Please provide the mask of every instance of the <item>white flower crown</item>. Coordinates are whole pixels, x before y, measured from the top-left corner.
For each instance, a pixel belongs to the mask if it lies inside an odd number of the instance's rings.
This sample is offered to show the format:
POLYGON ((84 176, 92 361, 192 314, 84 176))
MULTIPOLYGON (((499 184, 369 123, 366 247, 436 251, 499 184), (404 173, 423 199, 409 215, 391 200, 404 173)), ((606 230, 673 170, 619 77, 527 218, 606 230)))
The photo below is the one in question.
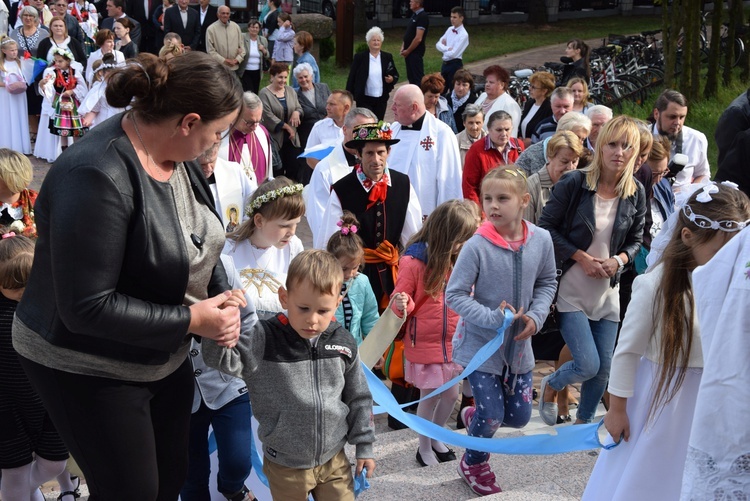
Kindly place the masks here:
POLYGON ((253 213, 261 208, 265 204, 282 197, 297 194, 303 191, 303 184, 294 184, 273 190, 260 196, 259 196, 249 203, 246 209, 246 216, 251 217, 253 213))

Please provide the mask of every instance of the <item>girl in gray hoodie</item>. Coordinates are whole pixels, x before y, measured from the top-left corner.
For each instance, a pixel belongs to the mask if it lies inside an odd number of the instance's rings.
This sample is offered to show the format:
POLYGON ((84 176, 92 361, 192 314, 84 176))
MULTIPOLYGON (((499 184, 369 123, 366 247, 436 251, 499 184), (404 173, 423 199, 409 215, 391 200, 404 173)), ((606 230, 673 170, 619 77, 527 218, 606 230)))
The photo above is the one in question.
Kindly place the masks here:
MULTIPOLYGON (((469 435, 490 438, 500 426, 524 427, 530 419, 532 404, 532 371, 535 364, 530 337, 538 332, 547 317, 556 289, 556 269, 553 244, 549 232, 522 219, 523 212, 529 202, 525 174, 514 166, 501 166, 489 172, 482 182, 480 200, 487 219, 461 250, 446 290, 446 303, 461 316, 454 339, 453 361, 465 367, 479 349, 497 335, 497 329, 502 326, 506 306, 515 313, 514 323, 506 330, 500 350, 468 377, 478 406, 464 408, 461 413, 469 435)), ((489 453, 467 449, 458 466, 458 472, 476 494, 486 495, 501 491, 488 462, 489 453)))

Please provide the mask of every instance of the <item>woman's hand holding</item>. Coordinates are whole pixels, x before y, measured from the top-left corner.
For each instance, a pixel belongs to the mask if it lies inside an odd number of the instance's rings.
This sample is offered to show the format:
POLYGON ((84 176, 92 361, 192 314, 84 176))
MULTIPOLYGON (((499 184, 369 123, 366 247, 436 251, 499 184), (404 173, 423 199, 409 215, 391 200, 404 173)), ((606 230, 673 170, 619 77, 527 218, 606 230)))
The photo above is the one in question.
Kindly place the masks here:
POLYGON ((598 259, 594 259, 600 263, 604 271, 608 277, 612 277, 616 274, 619 269, 619 263, 614 258, 598 259))
POLYGON ((300 115, 298 111, 294 111, 296 112, 293 112, 290 118, 289 123, 292 127, 298 127, 300 123, 300 115))
POLYGON ((238 307, 227 303, 231 300, 237 301, 236 295, 231 291, 226 292, 199 302, 190 306, 191 316, 189 332, 213 340, 221 346, 232 347, 236 345, 240 332, 240 312, 238 307))
POLYGON ((290 138, 290 140, 295 138, 296 132, 294 128, 288 124, 284 124, 282 128, 284 130, 289 134, 290 138))
POLYGON ((231 291, 231 296, 227 300, 221 307, 222 309, 228 307, 234 307, 243 308, 247 306, 247 302, 246 298, 244 294, 244 290, 240 289, 235 289, 231 291))
POLYGON ((581 265, 585 273, 588 277, 598 279, 609 278, 609 276, 601 265, 601 259, 594 258, 582 250, 578 250, 573 254, 572 258, 581 265))
POLYGON ((384 79, 385 82, 389 84, 393 82, 394 80, 393 76, 389 75, 386 75, 384 79))

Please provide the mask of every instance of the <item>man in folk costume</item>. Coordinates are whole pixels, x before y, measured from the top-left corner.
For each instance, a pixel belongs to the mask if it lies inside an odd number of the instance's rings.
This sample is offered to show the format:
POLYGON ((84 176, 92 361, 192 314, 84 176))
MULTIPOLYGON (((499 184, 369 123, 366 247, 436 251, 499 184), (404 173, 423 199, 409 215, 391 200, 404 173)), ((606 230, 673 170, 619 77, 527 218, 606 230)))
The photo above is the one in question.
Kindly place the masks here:
POLYGON ((230 133, 223 138, 219 150, 219 158, 240 164, 247 177, 258 186, 268 179, 273 179, 273 167, 271 141, 269 133, 261 123, 263 112, 263 104, 259 97, 252 92, 248 91, 243 94, 243 107, 239 117, 230 133))
POLYGON ((220 214, 224 228, 227 233, 234 231, 244 220, 245 206, 251 195, 258 187, 256 182, 248 177, 238 163, 227 161, 218 157, 219 144, 217 143, 201 155, 198 160, 210 186, 217 212, 220 214))
POLYGON ((400 251, 415 232, 421 227, 422 213, 417 196, 406 175, 388 169, 387 161, 391 147, 399 139, 393 139, 390 127, 382 122, 378 124, 365 124, 354 127, 353 138, 344 146, 356 150, 361 161, 351 172, 333 184, 318 234, 314 243, 316 248, 324 248, 330 236, 337 231, 344 210, 348 210, 356 216, 361 225, 357 233, 365 243, 365 263, 364 272, 368 277, 376 297, 380 302, 381 310, 387 307, 389 298, 394 289, 400 251))
POLYGON ((449 200, 463 198, 461 186, 462 168, 460 153, 456 137, 450 127, 426 111, 423 92, 415 85, 404 85, 395 94, 392 108, 397 122, 393 126, 393 136, 401 142, 393 148, 392 157, 399 160, 393 163, 393 170, 407 174, 416 192, 425 217, 429 215, 438 205, 449 200))
POLYGON ((344 120, 342 129, 344 137, 329 155, 317 164, 312 173, 310 183, 304 188, 303 195, 306 206, 306 217, 314 239, 316 234, 321 231, 320 224, 331 192, 331 188, 333 184, 351 172, 354 166, 359 163, 356 150, 346 147, 346 143, 354 138, 354 128, 359 125, 368 124, 376 124, 378 120, 375 114, 367 108, 354 108, 348 112, 344 120))

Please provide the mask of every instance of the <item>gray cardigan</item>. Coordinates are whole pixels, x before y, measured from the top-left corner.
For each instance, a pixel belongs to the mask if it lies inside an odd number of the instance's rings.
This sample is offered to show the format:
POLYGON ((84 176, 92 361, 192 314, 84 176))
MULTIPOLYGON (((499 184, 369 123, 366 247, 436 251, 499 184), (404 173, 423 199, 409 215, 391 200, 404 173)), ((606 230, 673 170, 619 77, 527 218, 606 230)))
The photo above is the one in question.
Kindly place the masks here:
MULTIPOLYGON (((293 112, 298 110, 301 120, 304 114, 296 93, 291 86, 286 85, 284 91, 287 107, 287 114, 284 113, 284 109, 276 96, 266 87, 260 89, 259 96, 263 104, 263 108, 262 123, 266 128, 275 144, 280 149, 283 144, 285 131, 281 128, 284 123, 288 123, 293 112)), ((300 142, 294 126, 295 134, 292 143, 295 147, 300 147, 300 142)))
MULTIPOLYGON (((506 301, 517 310, 522 307, 527 315, 535 321, 537 333, 548 316, 557 285, 553 243, 549 232, 530 223, 526 223, 527 231, 526 241, 518 251, 513 251, 495 231, 497 238, 491 240, 483 235, 493 232, 492 223, 484 223, 473 237, 468 240, 461 250, 447 286, 445 296, 448 306, 461 316, 454 339, 453 361, 465 367, 479 348, 496 336, 496 331, 503 324, 504 314, 498 308, 502 301, 506 301)), ((522 374, 532 370, 535 364, 530 338, 519 342, 512 339, 523 330, 524 325, 521 321, 513 323, 505 333, 502 348, 480 367, 480 371, 500 375, 507 366, 513 374, 522 374)))

